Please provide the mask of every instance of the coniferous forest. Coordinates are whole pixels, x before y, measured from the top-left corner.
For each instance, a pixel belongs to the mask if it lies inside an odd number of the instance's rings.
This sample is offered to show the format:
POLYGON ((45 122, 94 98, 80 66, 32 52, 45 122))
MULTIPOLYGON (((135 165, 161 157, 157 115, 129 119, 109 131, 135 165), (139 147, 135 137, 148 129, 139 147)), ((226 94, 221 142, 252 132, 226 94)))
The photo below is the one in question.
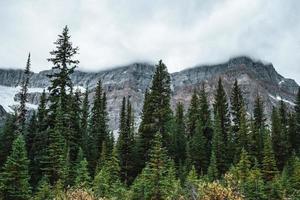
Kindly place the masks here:
POLYGON ((0 133, 0 199, 6 200, 91 199, 156 199, 239 200, 246 199, 253 200, 300 199, 300 89, 293 109, 288 108, 282 100, 277 107, 273 107, 270 120, 264 112, 264 102, 258 93, 252 113, 247 112, 247 106, 243 98, 243 93, 236 80, 232 87, 231 94, 226 94, 222 84, 222 76, 219 79, 213 102, 209 102, 204 83, 200 89, 195 88, 188 109, 185 109, 182 103, 178 103, 175 110, 171 110, 171 80, 166 66, 161 60, 157 64, 152 83, 144 95, 144 102, 141 123, 137 129, 134 124, 133 107, 128 96, 123 98, 121 107, 118 137, 114 136, 108 125, 108 114, 105 90, 100 79, 95 90, 95 96, 91 103, 88 98, 89 88, 83 93, 73 88, 70 76, 79 63, 75 58, 80 49, 73 45, 67 25, 54 43, 55 47, 50 53, 48 60, 52 67, 54 73, 47 75, 52 84, 42 93, 37 111, 30 114, 26 107, 31 61, 29 53, 20 94, 20 102, 14 113, 9 116, 0 133))

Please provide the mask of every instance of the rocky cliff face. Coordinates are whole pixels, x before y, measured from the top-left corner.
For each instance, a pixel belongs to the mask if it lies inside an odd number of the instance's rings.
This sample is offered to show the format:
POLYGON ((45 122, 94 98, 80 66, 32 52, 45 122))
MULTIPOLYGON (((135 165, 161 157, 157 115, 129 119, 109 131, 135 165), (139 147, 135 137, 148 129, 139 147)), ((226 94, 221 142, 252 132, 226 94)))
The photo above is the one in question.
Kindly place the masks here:
MULTIPOLYGON (((212 104, 213 98, 218 78, 221 77, 224 84, 226 93, 230 96, 232 84, 236 78, 242 88, 247 105, 249 114, 251 113, 256 95, 259 94, 263 97, 266 107, 266 114, 270 113, 272 106, 277 104, 281 99, 286 102, 288 106, 292 107, 298 87, 297 83, 293 80, 285 78, 276 72, 272 64, 265 64, 261 62, 253 60, 247 57, 239 57, 228 60, 230 61, 222 64, 207 66, 199 66, 171 74, 172 86, 172 106, 174 107, 177 102, 182 101, 187 108, 189 103, 193 89, 200 87, 204 82, 205 88, 209 95, 209 99, 212 104)), ((83 90, 87 87, 92 91, 89 96, 92 101, 94 94, 94 89, 98 80, 102 80, 105 89, 107 93, 109 120, 111 130, 116 130, 118 126, 119 111, 123 96, 129 96, 133 104, 137 124, 139 123, 143 101, 144 91, 150 86, 152 77, 156 67, 145 63, 135 63, 130 65, 109 70, 101 71, 96 73, 76 71, 71 77, 75 86, 83 90)), ((7 98, 0 103, 8 113, 15 103, 16 105, 18 99, 16 87, 20 85, 23 74, 22 70, 0 70, 0 87, 6 88, 0 93, 0 99, 7 98)), ((52 71, 43 71, 39 73, 33 73, 31 77, 30 84, 29 107, 35 108, 38 103, 39 96, 42 90, 49 85, 49 79, 45 76, 52 71)))

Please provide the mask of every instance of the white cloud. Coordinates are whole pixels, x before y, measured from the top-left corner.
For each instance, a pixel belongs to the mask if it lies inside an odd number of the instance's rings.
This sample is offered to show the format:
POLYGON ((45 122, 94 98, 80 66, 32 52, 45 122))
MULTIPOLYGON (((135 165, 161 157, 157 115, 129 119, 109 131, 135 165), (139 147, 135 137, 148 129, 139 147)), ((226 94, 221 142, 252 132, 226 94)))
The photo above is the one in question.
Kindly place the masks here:
POLYGON ((64 25, 68 24, 71 31, 73 43, 81 48, 78 57, 81 62, 80 67, 85 70, 96 70, 126 64, 137 61, 155 62, 159 59, 163 59, 168 66, 170 71, 176 71, 199 64, 214 63, 220 62, 237 55, 247 55, 273 63, 276 69, 283 75, 300 81, 300 23, 300 1, 296 0, 285 1, 279 0, 216 0, 212 1, 186 0, 168 0, 133 0, 129 1, 123 0, 54 0, 50 1, 38 0, 13 0, 9 1, 0 1, 0 67, 24 67, 28 51, 32 52, 32 64, 35 71, 48 69, 50 65, 46 60, 57 36, 61 32, 64 25))

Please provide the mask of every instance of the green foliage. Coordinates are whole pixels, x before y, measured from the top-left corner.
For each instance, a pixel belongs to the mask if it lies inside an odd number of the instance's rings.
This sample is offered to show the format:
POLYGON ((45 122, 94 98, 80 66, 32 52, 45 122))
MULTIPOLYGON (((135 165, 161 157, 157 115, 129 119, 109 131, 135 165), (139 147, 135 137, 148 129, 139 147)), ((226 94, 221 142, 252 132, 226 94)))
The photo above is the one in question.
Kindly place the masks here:
MULTIPOLYGON (((218 170, 219 175, 221 175, 225 173, 229 167, 228 165, 227 155, 226 147, 224 139, 224 135, 222 133, 222 123, 218 114, 215 116, 214 129, 214 133, 212 141, 212 155, 214 154, 216 161, 216 166, 218 170)), ((212 165, 211 162, 210 165, 212 165)))
POLYGON ((36 193, 34 195, 33 200, 52 200, 54 197, 54 195, 52 191, 52 188, 47 178, 45 177, 44 177, 39 181, 36 193))
POLYGON ((88 167, 88 163, 85 157, 84 157, 82 149, 80 148, 78 152, 76 165, 75 172, 75 186, 81 187, 85 188, 88 187, 91 181, 91 178, 89 174, 88 167))
POLYGON ((299 157, 300 153, 300 88, 299 86, 298 91, 295 104, 295 131, 293 139, 294 139, 293 142, 294 145, 293 145, 296 152, 299 157))
POLYGON ((170 76, 168 72, 165 64, 160 60, 156 66, 156 70, 154 74, 150 91, 145 94, 144 106, 142 116, 142 121, 139 128, 138 150, 140 156, 139 161, 143 164, 139 166, 144 168, 144 164, 149 158, 149 149, 151 148, 151 144, 155 134, 159 131, 162 136, 162 142, 164 147, 169 147, 170 132, 171 132, 170 128, 172 120, 172 111, 170 107, 171 90, 170 85, 170 76))
POLYGON ((4 200, 9 200, 13 199, 18 200, 25 200, 29 199, 31 192, 31 188, 29 182, 29 178, 30 180, 28 169, 29 165, 29 161, 27 155, 24 138, 21 134, 13 142, 11 154, 9 155, 1 173, 0 177, 1 187, 1 191, 4 200))
POLYGON ((8 116, 3 127, 1 132, 0 133, 0 166, 1 168, 4 164, 12 148, 12 144, 15 139, 17 136, 15 130, 17 129, 16 124, 16 116, 15 114, 13 115, 8 115, 8 116))
POLYGON ((199 119, 200 118, 199 113, 200 108, 199 107, 199 100, 198 95, 196 90, 194 90, 192 95, 189 107, 187 113, 187 130, 189 138, 191 138, 194 134, 196 130, 197 122, 199 119))
POLYGON ((89 136, 88 140, 87 145, 89 148, 87 155, 87 157, 89 164, 89 168, 92 175, 94 175, 97 164, 98 159, 99 160, 103 142, 105 142, 108 148, 109 144, 109 134, 107 122, 108 122, 106 108, 106 97, 105 92, 103 92, 102 84, 101 81, 99 81, 96 88, 95 96, 93 106, 91 112, 91 117, 89 123, 89 136))
POLYGON ((116 149, 115 148, 112 154, 112 157, 107 160, 104 165, 101 169, 96 175, 94 179, 92 188, 96 196, 99 197, 108 198, 119 199, 123 196, 125 192, 125 188, 121 182, 120 177, 120 168, 119 161, 117 155, 116 149))
POLYGON ((276 165, 274 152, 272 147, 270 135, 269 137, 268 133, 267 133, 264 140, 265 141, 264 145, 263 158, 262 165, 262 169, 263 177, 265 181, 272 181, 275 176, 278 172, 276 165))
POLYGON ((56 117, 54 130, 52 128, 49 133, 49 145, 47 150, 47 156, 44 158, 43 163, 45 167, 43 170, 45 175, 47 175, 49 178, 50 183, 53 184, 58 180, 62 180, 66 181, 67 173, 67 158, 68 150, 66 146, 66 141, 63 135, 66 130, 66 129, 63 124, 63 115, 62 111, 58 106, 58 108, 55 114, 56 117))
POLYGON ((193 135, 190 141, 190 154, 192 162, 195 167, 198 174, 206 173, 209 163, 209 153, 206 148, 207 140, 203 133, 204 129, 202 123, 202 121, 198 120, 195 134, 193 135))
POLYGON ((130 199, 165 199, 169 197, 174 199, 179 195, 180 191, 179 181, 176 178, 175 174, 174 165, 167 156, 166 149, 162 145, 161 139, 162 141, 161 135, 157 133, 153 141, 153 145, 150 154, 150 158, 142 172, 137 178, 134 182, 131 188, 130 199))
POLYGON ((250 155, 254 157, 258 160, 259 164, 261 164, 263 159, 264 133, 266 128, 265 127, 265 123, 266 119, 264 113, 264 104, 260 96, 258 94, 255 101, 253 113, 254 117, 250 138, 250 146, 249 150, 250 155))
POLYGON ((19 92, 20 98, 20 104, 18 108, 17 109, 17 121, 16 119, 17 126, 17 130, 16 130, 18 134, 25 134, 26 123, 26 113, 27 115, 26 102, 28 101, 27 96, 28 91, 29 79, 31 74, 30 69, 31 62, 30 57, 30 53, 29 53, 27 61, 23 79, 21 85, 21 91, 19 92))
POLYGON ((173 158, 177 169, 179 169, 179 166, 183 163, 185 162, 186 156, 186 143, 187 141, 185 129, 184 114, 184 108, 182 103, 178 103, 176 108, 175 125, 174 130, 171 135, 171 144, 170 153, 172 157, 173 158))
POLYGON ((219 172, 217 166, 217 161, 215 153, 215 152, 213 149, 210 159, 210 163, 208 169, 208 174, 207 172, 208 178, 211 181, 218 179, 219 175, 219 172))
POLYGON ((120 160, 121 174, 121 180, 127 185, 131 183, 132 183, 134 176, 134 154, 133 149, 134 139, 132 133, 132 121, 131 104, 129 100, 127 100, 127 106, 126 103, 126 99, 124 96, 122 103, 120 115, 119 135, 117 144, 118 156, 120 160))

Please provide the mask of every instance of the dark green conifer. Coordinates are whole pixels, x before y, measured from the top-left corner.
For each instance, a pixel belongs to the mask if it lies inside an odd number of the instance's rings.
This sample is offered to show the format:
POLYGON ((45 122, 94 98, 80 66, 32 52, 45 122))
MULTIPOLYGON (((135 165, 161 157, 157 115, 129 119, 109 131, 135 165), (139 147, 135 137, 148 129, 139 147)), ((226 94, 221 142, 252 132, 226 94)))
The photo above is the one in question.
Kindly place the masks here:
POLYGON ((299 86, 298 91, 295 104, 296 104, 295 107, 295 133, 293 138, 294 140, 293 145, 296 152, 299 157, 300 153, 300 88, 299 86))
POLYGON ((186 149, 185 151, 186 145, 186 140, 187 140, 185 131, 184 112, 184 108, 182 103, 178 103, 176 109, 175 121, 175 125, 173 133, 172 132, 171 153, 173 158, 176 166, 178 170, 180 164, 183 164, 186 158, 186 149))
POLYGON ((153 78, 149 93, 145 93, 145 97, 143 110, 142 117, 142 121, 139 128, 139 139, 138 143, 140 155, 139 161, 142 163, 140 167, 143 167, 144 163, 149 159, 149 149, 151 148, 151 144, 155 134, 158 132, 162 135, 162 142, 165 147, 169 147, 170 140, 170 127, 172 120, 172 111, 170 107, 171 90, 170 85, 170 76, 164 63, 160 60, 156 68, 153 78))
POLYGON ((20 104, 17 110, 17 129, 17 133, 21 134, 25 134, 26 122, 26 115, 27 113, 26 104, 28 100, 27 98, 28 92, 29 81, 31 73, 30 70, 31 61, 30 60, 30 53, 29 53, 26 66, 24 73, 24 76, 21 84, 21 90, 19 94, 20 96, 20 104))
POLYGON ((12 144, 15 139, 17 136, 16 132, 14 131, 17 129, 16 124, 16 115, 14 114, 10 115, 7 116, 4 126, 1 131, 0 134, 0 166, 1 168, 4 164, 8 155, 9 155, 12 148, 12 144))
POLYGON ((19 135, 14 141, 12 146, 12 150, 10 154, 7 159, 0 176, 0 181, 3 186, 1 190, 4 200, 26 200, 30 198, 31 188, 29 182, 29 178, 30 180, 28 169, 29 165, 29 161, 27 157, 25 143, 23 135, 19 135))
POLYGON ((193 92, 190 103, 187 113, 187 127, 188 137, 191 138, 194 134, 196 130, 197 122, 199 119, 200 118, 199 113, 199 100, 198 95, 196 89, 194 89, 193 92))
MULTIPOLYGON (((223 148, 224 153, 227 158, 223 161, 225 161, 227 166, 229 166, 232 162, 233 156, 231 150, 230 152, 231 142, 232 136, 230 132, 230 115, 228 105, 227 96, 223 87, 222 80, 220 77, 219 79, 215 96, 215 100, 213 105, 214 107, 214 115, 219 117, 220 125, 220 129, 224 144, 224 150, 223 148)), ((221 174, 223 171, 225 169, 221 170, 221 174)), ((218 161, 218 157, 216 154, 217 159, 218 161)))
POLYGON ((82 149, 80 148, 78 152, 77 158, 76 167, 74 171, 75 171, 75 186, 79 187, 83 187, 84 188, 88 187, 91 181, 91 178, 89 174, 88 167, 88 163, 85 157, 84 156, 82 149))
POLYGON ((262 167, 262 171, 263 177, 265 181, 272 181, 275 176, 278 172, 278 170, 276 166, 276 164, 274 152, 272 146, 271 139, 267 132, 265 135, 264 144, 263 156, 262 167))

